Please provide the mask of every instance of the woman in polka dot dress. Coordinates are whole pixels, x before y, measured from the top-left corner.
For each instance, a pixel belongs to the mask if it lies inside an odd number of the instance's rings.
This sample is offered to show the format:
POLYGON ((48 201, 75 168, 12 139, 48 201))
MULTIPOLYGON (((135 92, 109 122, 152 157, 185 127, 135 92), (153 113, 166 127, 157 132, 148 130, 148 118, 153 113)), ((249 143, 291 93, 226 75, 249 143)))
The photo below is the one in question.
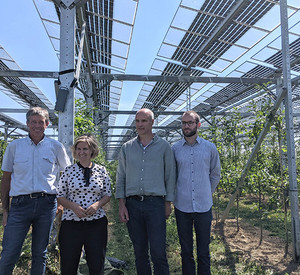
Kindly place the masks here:
POLYGON ((61 275, 76 275, 83 246, 85 253, 90 275, 98 275, 103 273, 105 256, 107 243, 107 226, 108 222, 104 211, 102 207, 109 202, 111 195, 111 184, 109 176, 104 166, 93 163, 92 159, 98 155, 99 149, 97 141, 93 136, 87 135, 82 135, 77 138, 71 149, 73 156, 78 162, 66 168, 60 178, 58 186, 58 201, 64 208, 59 236, 59 241, 61 261, 61 275))

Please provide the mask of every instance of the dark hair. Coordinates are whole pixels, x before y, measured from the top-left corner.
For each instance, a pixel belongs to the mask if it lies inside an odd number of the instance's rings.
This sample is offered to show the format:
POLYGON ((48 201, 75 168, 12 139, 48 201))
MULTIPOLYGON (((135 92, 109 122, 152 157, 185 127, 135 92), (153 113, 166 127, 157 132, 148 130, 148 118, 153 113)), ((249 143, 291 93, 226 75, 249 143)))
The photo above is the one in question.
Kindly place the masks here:
POLYGON ((183 117, 185 115, 189 115, 194 117, 195 118, 195 122, 198 124, 200 121, 200 117, 194 110, 190 110, 185 112, 184 112, 182 116, 183 117))

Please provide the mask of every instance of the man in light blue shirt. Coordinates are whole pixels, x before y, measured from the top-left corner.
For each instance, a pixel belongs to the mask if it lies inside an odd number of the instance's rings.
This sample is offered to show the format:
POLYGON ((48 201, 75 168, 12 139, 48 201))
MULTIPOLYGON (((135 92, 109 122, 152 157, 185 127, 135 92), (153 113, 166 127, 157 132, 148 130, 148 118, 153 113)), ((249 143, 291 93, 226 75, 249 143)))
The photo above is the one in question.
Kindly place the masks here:
POLYGON ((1 196, 3 211, 3 217, 2 222, 4 230, 0 263, 0 275, 7 275, 12 274, 14 266, 20 255, 22 246, 30 226, 32 227, 32 257, 31 274, 36 275, 41 275, 45 273, 47 247, 51 230, 57 207, 56 194, 56 185, 59 174, 66 166, 70 165, 70 161, 63 146, 60 142, 48 138, 43 134, 49 123, 49 116, 48 111, 39 107, 34 107, 27 112, 26 117, 29 130, 29 136, 24 138, 12 141, 7 147, 3 158, 2 167, 3 173, 1 185, 1 196))
POLYGON ((180 244, 181 245, 182 271, 183 275, 192 275, 196 274, 196 269, 193 254, 193 227, 195 228, 197 248, 197 275, 211 274, 210 269, 210 256, 209 249, 212 214, 212 204, 213 206, 212 194, 215 190, 219 182, 221 169, 219 155, 215 145, 212 143, 199 137, 197 131, 201 124, 199 115, 193 111, 188 111, 183 114, 181 121, 184 138, 173 145, 172 149, 175 156, 177 167, 177 190, 174 203, 177 226, 180 244))

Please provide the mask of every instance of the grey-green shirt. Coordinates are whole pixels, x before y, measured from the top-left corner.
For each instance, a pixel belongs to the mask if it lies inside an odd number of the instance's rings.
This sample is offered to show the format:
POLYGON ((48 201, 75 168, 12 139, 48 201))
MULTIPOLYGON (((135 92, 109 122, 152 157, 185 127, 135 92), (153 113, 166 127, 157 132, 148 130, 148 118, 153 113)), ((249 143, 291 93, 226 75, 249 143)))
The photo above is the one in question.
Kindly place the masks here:
POLYGON ((132 195, 165 196, 165 201, 173 201, 175 197, 176 167, 174 156, 170 145, 160 137, 154 136, 154 137, 150 144, 145 149, 137 137, 127 142, 122 146, 120 154, 117 172, 116 191, 116 198, 125 198, 132 195))

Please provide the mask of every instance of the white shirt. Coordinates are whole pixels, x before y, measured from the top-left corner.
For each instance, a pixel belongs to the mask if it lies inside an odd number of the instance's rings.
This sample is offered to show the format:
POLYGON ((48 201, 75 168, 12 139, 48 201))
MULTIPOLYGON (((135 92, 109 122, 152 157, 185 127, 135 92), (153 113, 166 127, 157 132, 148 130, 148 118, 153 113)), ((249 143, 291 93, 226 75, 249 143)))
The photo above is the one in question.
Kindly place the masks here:
POLYGON ((37 192, 45 192, 51 194, 56 194, 56 188, 59 177, 59 172, 63 170, 67 166, 71 164, 69 158, 63 145, 58 141, 45 137, 36 146, 29 136, 24 138, 15 140, 8 145, 3 158, 2 165, 2 170, 8 172, 12 172, 11 179, 11 185, 9 195, 14 196, 22 195, 37 192))
MULTIPOLYGON (((91 168, 91 174, 88 186, 86 186, 82 169, 76 163, 66 168, 60 178, 58 186, 58 197, 63 197, 69 200, 78 204, 85 209, 105 196, 111 196, 111 184, 110 179, 105 167, 95 164, 93 168, 91 168)), ((71 209, 65 208, 63 213, 62 220, 89 221, 102 218, 105 214, 104 210, 100 207, 94 215, 84 218, 79 218, 71 209)))
POLYGON ((197 136, 196 142, 192 145, 187 143, 184 138, 173 145, 172 149, 175 156, 177 168, 177 188, 176 197, 174 202, 174 206, 181 211, 189 213, 195 212, 199 212, 201 213, 209 211, 213 204, 212 195, 220 179, 220 175, 221 169, 219 155, 215 145, 212 143, 197 136))

